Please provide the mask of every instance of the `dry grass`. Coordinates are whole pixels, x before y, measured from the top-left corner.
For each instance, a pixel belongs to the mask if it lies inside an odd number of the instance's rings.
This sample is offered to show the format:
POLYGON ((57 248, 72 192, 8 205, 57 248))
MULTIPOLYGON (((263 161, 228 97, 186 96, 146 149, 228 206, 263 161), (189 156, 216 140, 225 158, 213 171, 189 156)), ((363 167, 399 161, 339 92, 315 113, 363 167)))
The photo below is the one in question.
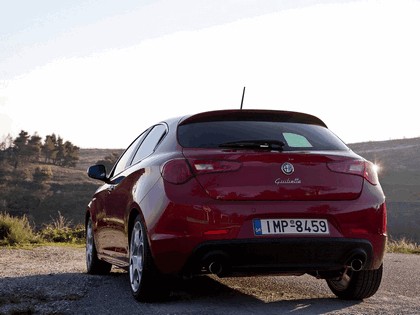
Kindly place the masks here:
POLYGON ((387 242, 387 249, 386 247, 387 252, 394 253, 418 254, 420 254, 420 245, 414 242, 412 242, 404 238, 397 240, 392 240, 392 239, 387 242))

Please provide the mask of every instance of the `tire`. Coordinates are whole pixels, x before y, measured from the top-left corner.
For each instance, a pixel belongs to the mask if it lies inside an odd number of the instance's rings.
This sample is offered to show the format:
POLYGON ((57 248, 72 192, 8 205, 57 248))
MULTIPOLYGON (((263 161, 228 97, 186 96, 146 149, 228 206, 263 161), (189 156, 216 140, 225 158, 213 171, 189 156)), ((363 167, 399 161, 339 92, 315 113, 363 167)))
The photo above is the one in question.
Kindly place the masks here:
POLYGON ((88 222, 86 226, 86 260, 87 272, 88 274, 101 275, 109 274, 112 267, 112 265, 106 262, 101 260, 98 258, 94 238, 93 228, 93 224, 90 216, 88 222))
POLYGON ((383 270, 383 264, 378 269, 374 270, 364 270, 357 272, 352 271, 349 269, 345 272, 340 280, 326 279, 327 283, 332 292, 340 299, 353 300, 360 300, 371 297, 376 293, 379 288, 381 282, 383 270))
POLYGON ((150 250, 146 230, 139 216, 135 220, 131 233, 130 244, 129 269, 129 276, 131 291, 135 299, 141 302, 148 302, 161 300, 169 294, 169 290, 163 278, 157 270, 154 264, 150 250))

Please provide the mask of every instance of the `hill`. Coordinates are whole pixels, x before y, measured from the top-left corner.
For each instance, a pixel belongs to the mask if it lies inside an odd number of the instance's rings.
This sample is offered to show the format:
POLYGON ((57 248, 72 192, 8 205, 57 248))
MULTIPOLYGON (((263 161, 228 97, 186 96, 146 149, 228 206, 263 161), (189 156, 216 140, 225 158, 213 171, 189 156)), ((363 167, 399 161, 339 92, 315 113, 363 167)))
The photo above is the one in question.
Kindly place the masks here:
POLYGON ((410 202, 420 202, 420 138, 414 138, 412 139, 394 140, 378 142, 369 142, 353 144, 349 145, 351 149, 379 166, 379 174, 381 183, 388 198, 393 201, 410 202))
POLYGON ((100 184, 98 181, 90 179, 86 174, 86 169, 113 152, 121 154, 122 150, 99 149, 81 149, 79 156, 79 162, 76 167, 64 167, 53 165, 47 165, 43 163, 27 163, 20 169, 14 170, 12 166, 3 163, 0 168, 0 211, 6 211, 13 215, 25 215, 38 227, 39 227, 57 217, 59 211, 65 217, 72 221, 73 224, 83 223, 84 211, 93 194, 100 184), (33 174, 37 168, 46 169, 51 173, 51 178, 44 182, 35 182, 33 174))
MULTIPOLYGON (((112 153, 122 154, 122 150, 102 149, 80 149, 79 161, 76 167, 68 168, 53 166, 49 166, 53 175, 49 181, 41 185, 33 182, 32 177, 27 175, 32 173, 36 167, 46 167, 42 164, 31 164, 27 166, 25 171, 21 171, 21 180, 12 179, 11 171, 0 175, 3 179, 0 183, 0 212, 5 210, 17 215, 26 214, 38 227, 57 216, 58 211, 67 218, 71 219, 73 223, 82 223, 84 210, 100 183, 87 177, 85 169, 112 153)), ((379 178, 387 199, 389 232, 392 237, 397 238, 405 237, 420 243, 420 173, 420 138, 406 139, 348 144, 352 150, 367 159, 380 166, 379 178)))
POLYGON ((405 237, 420 242, 420 154, 420 138, 407 139, 371 142, 357 143, 349 145, 352 150, 367 159, 373 162, 379 166, 379 178, 385 194, 387 198, 388 220, 388 227, 391 236, 395 238, 405 237))

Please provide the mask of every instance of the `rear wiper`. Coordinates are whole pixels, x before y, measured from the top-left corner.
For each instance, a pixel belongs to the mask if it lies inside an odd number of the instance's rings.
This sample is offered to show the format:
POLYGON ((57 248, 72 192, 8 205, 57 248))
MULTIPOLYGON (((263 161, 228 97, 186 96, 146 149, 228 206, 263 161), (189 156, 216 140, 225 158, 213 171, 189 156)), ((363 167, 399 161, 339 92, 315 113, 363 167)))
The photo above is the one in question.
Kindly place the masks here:
POLYGON ((265 149, 282 151, 285 144, 283 141, 275 140, 243 140, 241 141, 227 142, 219 145, 220 148, 237 148, 242 149, 240 148, 249 149, 265 149))

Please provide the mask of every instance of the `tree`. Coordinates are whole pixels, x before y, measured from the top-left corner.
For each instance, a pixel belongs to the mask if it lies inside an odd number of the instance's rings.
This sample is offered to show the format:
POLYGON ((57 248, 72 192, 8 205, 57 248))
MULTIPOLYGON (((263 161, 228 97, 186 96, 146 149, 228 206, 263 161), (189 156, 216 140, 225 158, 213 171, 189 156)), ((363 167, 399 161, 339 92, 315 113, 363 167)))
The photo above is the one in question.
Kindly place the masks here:
POLYGON ((10 158, 12 153, 13 139, 9 133, 7 136, 3 137, 3 139, 0 143, 0 163, 4 162, 11 159, 10 158))
POLYGON ((30 161, 34 162, 39 161, 41 152, 42 144, 41 140, 42 138, 35 132, 28 141, 27 148, 27 149, 29 156, 30 161))
POLYGON ((57 142, 55 134, 51 134, 53 135, 47 135, 45 138, 44 144, 42 146, 41 150, 45 157, 45 163, 50 163, 56 159, 56 151, 55 153, 56 142, 57 142))
POLYGON ((27 131, 21 130, 18 137, 13 141, 13 161, 14 169, 17 169, 18 165, 20 161, 29 159, 30 155, 30 153, 28 149, 28 142, 30 137, 27 131))
POLYGON ((76 146, 73 145, 70 141, 66 141, 63 146, 64 148, 64 158, 62 162, 62 166, 67 166, 74 167, 79 159, 79 152, 80 148, 76 146))
POLYGON ((63 139, 59 136, 58 135, 57 141, 55 146, 56 156, 54 163, 54 164, 58 165, 62 165, 62 160, 63 162, 66 153, 65 150, 63 143, 63 139))
POLYGON ((0 151, 5 151, 10 148, 12 147, 13 143, 13 139, 11 135, 9 134, 6 136, 4 136, 2 142, 0 142, 0 151))
POLYGON ((65 141, 59 135, 58 138, 55 134, 47 135, 43 144, 42 139, 36 132, 31 136, 26 131, 22 130, 19 134, 19 136, 14 139, 10 136, 6 137, 0 144, 0 162, 9 161, 14 165, 14 169, 18 168, 19 164, 22 162, 38 162, 41 158, 41 153, 46 164, 53 164, 61 166, 69 166, 74 167, 79 159, 79 152, 80 148, 74 145, 69 141, 65 141))

